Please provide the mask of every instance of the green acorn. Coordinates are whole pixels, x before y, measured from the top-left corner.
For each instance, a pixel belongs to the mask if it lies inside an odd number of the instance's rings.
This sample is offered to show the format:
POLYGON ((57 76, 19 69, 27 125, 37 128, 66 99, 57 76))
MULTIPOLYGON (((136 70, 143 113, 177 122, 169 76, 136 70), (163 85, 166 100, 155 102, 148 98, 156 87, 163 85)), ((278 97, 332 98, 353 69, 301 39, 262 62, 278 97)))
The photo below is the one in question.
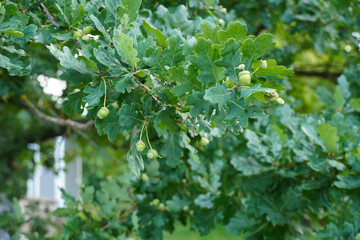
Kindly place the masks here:
POLYGON ((236 68, 240 70, 244 70, 245 68, 245 64, 241 64, 237 67, 236 68))
POLYGON ((90 36, 88 35, 83 35, 82 38, 82 40, 86 42, 90 40, 90 36))
POLYGON ((145 143, 141 140, 140 140, 136 143, 136 147, 137 151, 142 152, 145 148, 145 143))
POLYGON ((102 107, 97 113, 97 117, 100 119, 103 119, 107 117, 109 113, 109 111, 106 107, 102 107))
POLYGON ((141 176, 142 181, 147 182, 149 181, 149 177, 148 176, 146 173, 143 173, 141 176))
POLYGON ((86 26, 86 28, 85 26, 83 30, 85 34, 91 34, 91 32, 95 29, 91 26, 86 26))
POLYGON ((261 67, 264 69, 268 68, 267 67, 267 61, 265 60, 261 60, 261 67))
POLYGON ((117 102, 113 102, 112 105, 116 110, 117 108, 118 110, 119 106, 117 102))
POLYGON ((200 144, 203 146, 205 146, 209 144, 209 139, 206 137, 202 137, 200 141, 200 144))
POLYGON ((166 208, 164 204, 162 203, 160 203, 158 207, 160 211, 165 211, 165 207, 166 208))
POLYGON ((247 85, 251 82, 251 78, 250 73, 249 71, 243 71, 241 72, 240 72, 238 76, 239 78, 239 82, 243 85, 247 85))
POLYGON ((226 14, 227 13, 227 9, 225 8, 220 8, 220 12, 223 14, 226 14))
POLYGON ((271 97, 276 98, 278 97, 278 93, 274 91, 273 90, 270 94, 271 97))
POLYGON ((76 38, 81 38, 83 35, 84 34, 80 31, 76 31, 73 33, 73 37, 76 38))
POLYGON ((150 149, 147 153, 147 157, 150 159, 156 159, 158 156, 158 154, 156 150, 154 149, 150 149))
POLYGON ((220 18, 220 19, 217 20, 217 22, 221 28, 222 27, 225 26, 225 21, 224 20, 220 18))
POLYGON ((279 96, 276 100, 277 103, 282 105, 283 104, 286 102, 280 97, 279 96))
POLYGON ((157 199, 153 199, 152 204, 154 206, 158 206, 160 204, 160 200, 156 198, 157 199))

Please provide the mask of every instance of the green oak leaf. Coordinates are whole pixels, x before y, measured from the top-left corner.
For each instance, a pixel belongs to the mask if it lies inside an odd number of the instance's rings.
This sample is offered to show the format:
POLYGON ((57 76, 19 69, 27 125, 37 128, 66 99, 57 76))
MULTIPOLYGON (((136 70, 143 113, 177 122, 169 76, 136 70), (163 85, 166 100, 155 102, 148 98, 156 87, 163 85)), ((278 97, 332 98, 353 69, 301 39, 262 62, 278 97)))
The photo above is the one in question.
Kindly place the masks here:
POLYGON ((345 99, 347 99, 351 97, 351 94, 348 81, 347 80, 345 75, 342 75, 337 79, 338 83, 338 89, 339 87, 344 98, 345 99))
POLYGON ((154 47, 156 44, 152 37, 149 37, 145 38, 141 36, 138 36, 137 41, 138 42, 134 42, 134 47, 137 49, 138 53, 138 57, 141 59, 143 59, 148 48, 149 49, 150 47, 154 47))
POLYGON ((163 77, 167 76, 167 71, 165 68, 164 59, 162 55, 162 50, 160 47, 154 46, 155 47, 151 47, 146 50, 145 57, 143 58, 144 62, 146 65, 151 67, 151 71, 152 73, 157 75, 163 77))
POLYGON ((129 106, 128 104, 123 104, 120 109, 119 109, 117 114, 119 118, 120 125, 129 130, 133 128, 133 126, 142 122, 140 115, 136 112, 134 105, 129 106))
POLYGON ((243 214, 239 213, 238 213, 233 217, 231 218, 226 228, 229 232, 235 235, 239 235, 242 232, 248 230, 257 225, 261 223, 260 221, 249 217, 243 214))
POLYGON ((131 38, 125 34, 124 33, 120 33, 122 34, 116 36, 117 41, 113 41, 116 43, 116 49, 118 53, 125 61, 128 64, 134 69, 138 68, 137 67, 137 65, 140 60, 140 59, 135 56, 137 56, 137 52, 135 48, 133 46, 133 42, 131 38))
POLYGON ((95 87, 87 86, 85 87, 83 91, 84 93, 88 93, 89 94, 82 99, 88 104, 87 109, 91 109, 98 105, 102 96, 103 96, 105 91, 105 87, 103 83, 101 81, 100 83, 94 86, 95 87))
POLYGON ((265 167, 253 158, 252 157, 248 157, 234 156, 230 161, 236 170, 241 171, 245 176, 249 176, 253 175, 260 174, 260 173, 268 170, 269 169, 265 167))
POLYGON ((341 89, 338 87, 335 88, 334 97, 335 103, 337 108, 341 108, 343 106, 344 102, 344 97, 343 97, 341 89))
POLYGON ((114 49, 106 49, 103 47, 99 47, 98 49, 94 48, 93 51, 94 54, 93 54, 98 61, 105 66, 113 68, 120 65, 120 62, 114 57, 112 56, 116 55, 114 53, 114 49))
POLYGON ((244 98, 245 99, 249 97, 253 94, 259 92, 267 92, 276 91, 275 89, 269 88, 265 88, 261 87, 261 84, 257 84, 259 83, 255 84, 249 88, 241 88, 241 91, 240 98, 244 98))
POLYGON ((220 50, 220 55, 222 59, 215 62, 219 66, 224 67, 224 71, 225 75, 229 77, 229 79, 233 82, 238 82, 238 70, 235 68, 240 65, 241 61, 240 48, 241 43, 236 41, 235 39, 231 38, 225 43, 224 47, 220 50))
POLYGON ((109 34, 106 30, 104 26, 103 26, 98 18, 92 14, 91 13, 90 18, 94 23, 96 28, 105 36, 108 41, 111 41, 111 38, 109 34))
POLYGON ((139 153, 136 148, 136 144, 133 140, 131 143, 131 148, 129 152, 127 154, 127 159, 130 170, 132 171, 135 176, 139 177, 142 170, 144 170, 144 162, 142 157, 139 153))
POLYGON ((218 83, 216 85, 212 87, 205 90, 205 92, 204 99, 209 101, 214 104, 218 104, 219 108, 223 108, 228 102, 231 99, 234 92, 225 86, 218 83))
POLYGON ((350 104, 353 109, 358 112, 360 112, 360 98, 353 98, 350 100, 350 104))
POLYGON ((248 117, 245 111, 246 107, 245 101, 241 99, 236 99, 234 98, 229 100, 229 108, 226 115, 225 120, 229 121, 229 122, 233 123, 237 120, 239 120, 239 124, 243 127, 247 127, 248 123, 248 117))
POLYGON ((252 62, 256 60, 260 57, 262 56, 269 50, 275 46, 275 42, 273 42, 273 36, 270 34, 265 33, 260 35, 253 40, 253 39, 249 38, 245 40, 244 41, 241 46, 241 49, 243 61, 246 67, 246 69, 250 69, 252 62))
POLYGON ((67 69, 60 75, 60 79, 65 80, 70 82, 76 86, 79 86, 83 84, 88 84, 90 83, 92 79, 87 75, 85 74, 81 74, 79 73, 75 70, 71 69, 67 69), (76 78, 74 78, 74 75, 76 75, 76 78))
POLYGON ((359 188, 360 186, 360 176, 356 175, 352 175, 348 174, 349 175, 337 175, 338 181, 335 181, 334 184, 336 186, 339 188, 348 189, 352 189, 359 188))
POLYGON ((154 36, 155 38, 156 43, 160 46, 166 48, 167 46, 167 39, 165 35, 159 30, 153 26, 149 23, 144 20, 143 21, 143 25, 146 31, 154 36))
POLYGON ((174 195, 172 198, 172 199, 166 201, 166 205, 168 210, 174 212, 178 212, 182 210, 183 208, 183 206, 187 205, 187 204, 186 200, 182 200, 178 195, 174 195))
POLYGON ((211 40, 213 44, 219 43, 218 36, 217 34, 220 28, 219 26, 206 20, 200 24, 201 28, 201 29, 203 33, 201 34, 196 34, 196 38, 198 38, 203 37, 203 38, 211 40))
POLYGON ((212 202, 213 198, 210 192, 209 192, 205 194, 200 194, 194 201, 195 205, 199 206, 201 208, 206 208, 210 209, 215 205, 212 202))
POLYGON ((115 89, 118 92, 125 93, 127 90, 127 92, 131 92, 131 85, 133 82, 133 73, 129 73, 121 76, 120 79, 117 79, 114 81, 115 89))
POLYGON ((204 93, 202 92, 197 92, 193 91, 193 92, 189 97, 187 100, 187 106, 192 106, 190 113, 192 116, 196 116, 203 112, 204 112, 207 117, 211 117, 210 116, 214 107, 214 105, 210 102, 205 100, 204 97, 204 93))
POLYGON ((173 35, 167 39, 167 49, 165 49, 163 53, 163 57, 165 62, 168 67, 172 67, 175 66, 185 58, 183 54, 184 42, 185 41, 181 34, 178 30, 174 30, 173 35))
POLYGON ((323 141, 326 148, 329 152, 333 152, 333 153, 337 152, 337 142, 339 141, 339 137, 337 135, 337 128, 329 124, 320 124, 317 129, 318 134, 319 132, 320 137, 323 141))
POLYGON ((22 49, 16 49, 14 45, 10 45, 8 46, 0 46, 0 48, 1 48, 11 53, 17 54, 21 56, 25 56, 26 54, 26 52, 22 49))
POLYGON ((157 114, 156 121, 159 125, 159 126, 163 131, 166 127, 171 133, 176 134, 178 133, 180 129, 175 119, 175 108, 171 107, 167 107, 166 109, 161 111, 157 114))
POLYGON ((238 22, 230 22, 228 25, 226 30, 222 29, 217 32, 217 35, 219 40, 222 45, 230 39, 234 39, 237 42, 242 42, 246 39, 247 31, 247 27, 246 25, 242 23, 237 21, 238 22))
POLYGON ((99 75, 95 73, 88 70, 86 64, 83 60, 78 60, 71 52, 69 48, 65 46, 62 51, 56 48, 55 45, 51 44, 47 47, 53 55, 59 60, 61 65, 65 68, 69 69, 73 69, 83 74, 87 74, 89 75, 96 76, 99 75))
POLYGON ((73 93, 68 95, 66 100, 63 103, 63 107, 62 105, 63 112, 67 115, 71 115, 75 113, 80 114, 83 112, 83 109, 81 108, 83 104, 82 103, 82 98, 84 97, 84 93, 80 91, 79 92, 73 93))
POLYGON ((117 137, 124 129, 120 124, 119 122, 119 118, 117 117, 117 113, 113 106, 109 105, 111 106, 108 106, 109 113, 107 117, 101 120, 97 118, 95 121, 95 126, 99 135, 103 135, 104 132, 108 137, 110 141, 114 141, 117 137))
POLYGON ((193 90, 198 91, 202 91, 202 85, 197 79, 197 71, 193 65, 190 65, 186 73, 183 67, 175 68, 177 67, 169 68, 168 70, 170 74, 169 79, 169 81, 173 81, 177 83, 177 84, 172 90, 172 92, 178 96, 181 96, 187 93, 191 93, 193 90))
POLYGON ((138 15, 138 11, 141 5, 142 0, 121 0, 121 6, 116 9, 117 10, 117 14, 121 17, 123 17, 124 14, 127 14, 129 17, 130 22, 134 22, 137 19, 138 15))
POLYGON ((195 56, 190 56, 189 59, 191 63, 203 72, 197 77, 199 81, 207 84, 212 83, 218 82, 219 80, 223 78, 223 73, 221 67, 215 65, 215 61, 219 59, 219 53, 212 48, 212 42, 201 37, 197 40, 197 44, 194 47, 195 56))
POLYGON ((20 66, 11 62, 11 61, 12 60, 7 57, 1 54, 0 55, 0 67, 5 68, 10 71, 13 69, 22 69, 22 66, 20 66))
POLYGON ((180 145, 180 135, 178 134, 173 134, 169 133, 164 139, 163 143, 163 147, 161 149, 161 156, 165 157, 165 161, 167 165, 171 167, 175 167, 180 163, 180 159, 183 153, 183 151, 180 145))
POLYGON ((254 75, 261 76, 274 76, 280 79, 285 79, 284 75, 285 76, 290 76, 293 74, 293 70, 292 69, 288 69, 284 66, 277 66, 277 64, 275 60, 271 59, 269 60, 267 60, 267 68, 265 69, 264 70, 261 66, 262 62, 259 60, 260 61, 255 61, 252 65, 252 69, 254 70, 258 68, 258 69, 254 74, 254 75))
POLYGON ((178 98, 173 94, 169 88, 163 88, 162 87, 161 92, 158 93, 159 96, 161 101, 165 103, 173 106, 176 107, 178 106, 178 98))

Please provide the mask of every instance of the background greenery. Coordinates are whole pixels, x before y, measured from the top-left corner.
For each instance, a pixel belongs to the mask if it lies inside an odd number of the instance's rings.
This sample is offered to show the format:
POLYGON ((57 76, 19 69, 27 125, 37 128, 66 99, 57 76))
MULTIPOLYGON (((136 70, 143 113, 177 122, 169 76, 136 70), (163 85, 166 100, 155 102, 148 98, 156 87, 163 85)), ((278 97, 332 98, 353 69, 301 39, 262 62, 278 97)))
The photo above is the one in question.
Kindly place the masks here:
MULTIPOLYGON (((28 239, 162 239, 172 239, 204 235, 204 239, 234 238, 265 239, 354 239, 360 230, 359 208, 360 156, 359 112, 360 108, 359 43, 357 34, 360 18, 360 5, 358 1, 293 0, 255 1, 143 1, 124 1, 111 12, 116 1, 62 1, 48 0, 41 3, 37 1, 1 1, 0 102, 1 119, 0 150, 0 190, 10 199, 23 197, 26 190, 26 181, 32 174, 35 164, 28 143, 39 143, 42 154, 41 164, 53 169, 54 137, 61 135, 67 137, 72 143, 66 154, 67 161, 81 155, 84 163, 84 187, 80 201, 64 193, 66 208, 57 210, 53 216, 64 218, 64 223, 55 234, 47 234, 46 219, 24 219, 14 199, 12 210, 1 217, 0 224, 15 240, 21 235, 18 227, 28 220, 34 227, 28 239), (199 33, 213 45, 214 53, 226 45, 217 41, 218 21, 221 17, 227 24, 237 21, 247 26, 247 35, 272 34, 277 45, 259 59, 275 59, 277 64, 293 69, 295 74, 281 79, 276 71, 267 76, 254 76, 254 81, 268 88, 275 88, 287 103, 283 106, 259 103, 263 89, 245 101, 255 105, 244 105, 250 117, 260 117, 259 109, 270 115, 265 118, 249 118, 249 124, 234 124, 238 119, 227 120, 224 114, 211 119, 200 106, 192 106, 201 115, 199 122, 184 120, 178 125, 179 114, 170 106, 163 114, 171 122, 157 121, 156 112, 161 110, 152 96, 159 95, 161 101, 174 105, 190 101, 191 97, 177 91, 174 84, 164 91, 164 86, 175 74, 165 66, 170 66, 165 57, 165 51, 182 41, 175 66, 189 71, 193 66, 197 77, 204 70, 195 63, 192 41, 201 41, 199 33), (151 161, 144 159, 144 171, 127 151, 135 146, 131 134, 134 123, 127 125, 128 119, 118 121, 115 109, 108 105, 118 101, 121 115, 136 114, 151 116, 149 131, 151 142, 165 158, 151 161), (141 60, 138 66, 162 81, 159 87, 148 77, 139 78, 124 74, 120 66, 135 74, 133 62, 113 49, 116 40, 109 38, 106 32, 117 29, 126 33, 132 40, 141 60), (95 120, 95 126, 84 130, 96 117, 96 112, 102 105, 103 95, 96 95, 96 89, 102 89, 101 81, 87 72, 97 71, 122 76, 113 78, 109 84, 107 104, 112 114, 107 121, 95 120), (37 79, 39 75, 60 78, 67 82, 67 87, 58 99, 46 94, 37 79), (92 25, 99 40, 84 41, 73 37, 73 31, 92 25), (169 160, 168 151, 161 149, 170 137, 180 137, 174 156, 169 160), (60 121, 47 121, 35 114, 33 106, 47 116, 62 120, 69 119, 82 125, 74 128, 60 121), (73 59, 77 49, 81 50, 84 70, 74 68, 79 61, 73 59), (199 135, 207 132, 211 141, 205 148, 199 145, 199 135), (126 79, 138 79, 151 90, 147 92, 126 79), (81 115, 85 102, 94 102, 86 116, 81 115), (126 108, 134 99, 141 101, 144 107, 126 108), (153 199, 159 199, 166 209, 154 205, 153 199), (187 146, 186 132, 195 135, 187 146), (140 44, 155 38, 147 47, 140 44), (123 62, 105 58, 105 54, 123 62), (191 127, 200 123, 200 131, 191 127), (227 9, 226 13, 219 8, 220 4, 227 9), (99 50, 97 57, 92 54, 95 49, 99 50), (116 121, 118 127, 108 127, 116 121), (141 172, 140 178, 131 172, 141 172), (184 126, 188 131, 178 130, 184 126)), ((243 43, 247 37, 233 32, 230 37, 243 43)), ((205 81, 202 86, 204 92, 215 85, 205 81)), ((209 102, 217 103, 210 95, 209 102)), ((259 44, 266 49, 267 42, 259 44)), ((211 109, 222 110, 215 105, 211 109)), ((195 113, 185 109, 191 116, 195 113)))

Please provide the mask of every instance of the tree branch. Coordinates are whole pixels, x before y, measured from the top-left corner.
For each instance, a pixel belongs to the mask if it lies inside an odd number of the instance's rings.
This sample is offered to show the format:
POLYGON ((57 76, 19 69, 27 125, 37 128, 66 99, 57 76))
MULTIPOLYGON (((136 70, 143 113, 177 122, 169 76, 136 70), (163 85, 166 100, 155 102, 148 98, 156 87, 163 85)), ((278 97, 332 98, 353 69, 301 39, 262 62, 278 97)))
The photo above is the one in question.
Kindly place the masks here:
POLYGON ((20 99, 22 99, 22 103, 27 106, 30 110, 32 112, 39 118, 46 121, 62 126, 66 126, 81 130, 83 130, 83 131, 88 129, 93 125, 93 121, 89 121, 84 123, 71 120, 67 119, 62 119, 54 117, 49 116, 43 113, 31 102, 25 97, 27 96, 24 96, 20 99))
POLYGON ((39 5, 41 9, 44 14, 55 27, 59 27, 60 25, 54 18, 50 13, 46 7, 45 7, 43 3, 40 3, 39 5))
POLYGON ((231 90, 235 90, 243 84, 240 83, 235 83, 235 84, 231 89, 231 90))
MULTIPOLYGON (((152 90, 143 84, 139 81, 137 82, 145 91, 145 92, 149 93, 153 91, 152 90)), ((152 96, 157 103, 161 104, 161 102, 159 100, 159 95, 155 94, 150 95, 152 96)))
POLYGON ((328 78, 334 80, 335 80, 343 73, 336 73, 326 72, 312 71, 294 70, 295 74, 295 76, 303 76, 320 77, 328 78))

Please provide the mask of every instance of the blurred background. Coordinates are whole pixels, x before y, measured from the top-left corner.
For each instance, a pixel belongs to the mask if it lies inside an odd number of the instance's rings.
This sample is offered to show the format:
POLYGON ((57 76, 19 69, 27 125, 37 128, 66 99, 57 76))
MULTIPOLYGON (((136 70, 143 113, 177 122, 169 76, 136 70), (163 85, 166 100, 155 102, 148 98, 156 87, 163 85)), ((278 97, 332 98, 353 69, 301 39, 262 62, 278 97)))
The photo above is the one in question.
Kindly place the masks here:
MULTIPOLYGON (((30 239, 49 239, 63 230, 62 224, 65 214, 73 214, 73 211, 52 213, 55 209, 74 204, 80 197, 85 198, 92 191, 102 191, 106 188, 121 192, 129 198, 130 187, 140 194, 139 180, 129 172, 126 156, 129 147, 129 139, 121 136, 111 143, 106 136, 99 136, 94 127, 84 131, 57 125, 42 119, 19 97, 25 95, 41 112, 60 118, 65 118, 61 105, 66 103, 66 95, 73 90, 59 77, 58 62, 42 44, 33 42, 25 47, 33 67, 29 75, 22 77, 13 77, 4 69, 0 69, 0 212, 0 240, 15 239, 22 231, 30 239), (85 186, 92 186, 92 190, 84 193, 85 186), (115 182, 122 184, 114 187, 115 182)), ((227 22, 238 20, 246 23, 250 34, 271 33, 275 36, 276 48, 265 57, 276 59, 279 64, 293 69, 295 74, 282 82, 286 89, 284 99, 298 115, 320 114, 326 107, 324 95, 320 94, 324 89, 330 92, 335 92, 339 76, 345 77, 351 86, 349 90, 355 99, 360 97, 359 74, 360 7, 358 1, 316 0, 222 0, 192 0, 186 1, 176 0, 156 1, 143 1, 142 9, 152 9, 155 15, 160 5, 172 11, 178 11, 181 4, 187 6, 190 20, 196 17, 208 18, 209 13, 218 14, 227 22), (225 14, 219 13, 219 4, 228 10, 225 14)), ((175 233, 165 233, 164 239, 239 239, 226 231, 225 227, 219 226, 207 236, 201 237, 198 232, 191 231, 189 227, 176 222, 175 233)), ((147 173, 149 177, 155 179, 159 167, 155 162, 147 173)), ((359 112, 360 104, 358 100, 353 100, 352 108, 359 112)), ((131 207, 131 202, 124 197, 122 204, 124 208, 131 207)), ((95 206, 92 214, 96 215, 98 211, 95 206)), ((78 120, 85 120, 83 118, 73 115, 78 120)))

